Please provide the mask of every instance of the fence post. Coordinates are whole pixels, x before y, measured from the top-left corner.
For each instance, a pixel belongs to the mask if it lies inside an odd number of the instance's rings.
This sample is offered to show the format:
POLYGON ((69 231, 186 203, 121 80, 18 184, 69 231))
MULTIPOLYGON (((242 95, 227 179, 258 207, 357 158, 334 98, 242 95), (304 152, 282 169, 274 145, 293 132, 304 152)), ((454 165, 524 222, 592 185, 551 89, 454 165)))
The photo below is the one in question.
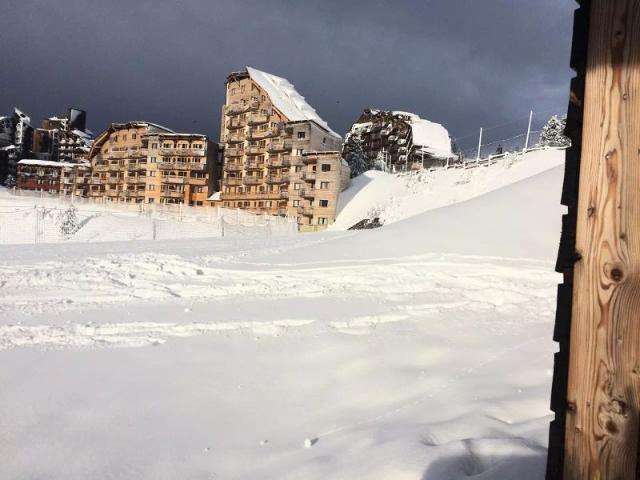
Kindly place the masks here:
POLYGON ((476 164, 479 165, 480 158, 481 154, 481 148, 483 132, 483 128, 481 127, 480 129, 478 145, 477 156, 476 160, 476 164))
POLYGON ((532 109, 530 112, 526 137, 524 150, 522 151, 525 153, 527 152, 529 144, 531 129, 533 113, 532 109))
POLYGON ((154 240, 154 242, 157 238, 157 222, 155 218, 153 218, 152 225, 152 240, 154 240))

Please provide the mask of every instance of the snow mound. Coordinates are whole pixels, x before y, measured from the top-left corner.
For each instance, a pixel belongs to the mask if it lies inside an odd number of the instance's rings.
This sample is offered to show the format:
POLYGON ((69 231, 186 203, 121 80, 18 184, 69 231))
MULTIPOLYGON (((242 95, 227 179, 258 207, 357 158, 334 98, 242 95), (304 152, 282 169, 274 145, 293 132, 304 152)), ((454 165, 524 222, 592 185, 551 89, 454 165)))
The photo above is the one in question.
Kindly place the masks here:
POLYGON ((341 194, 338 205, 338 215, 331 230, 346 230, 358 222, 366 218, 378 218, 386 225, 438 208, 467 200, 530 177, 563 164, 564 160, 564 150, 548 149, 524 154, 511 154, 487 166, 465 169, 439 169, 411 174, 390 174, 378 171, 369 171, 353 179, 350 187, 341 194))

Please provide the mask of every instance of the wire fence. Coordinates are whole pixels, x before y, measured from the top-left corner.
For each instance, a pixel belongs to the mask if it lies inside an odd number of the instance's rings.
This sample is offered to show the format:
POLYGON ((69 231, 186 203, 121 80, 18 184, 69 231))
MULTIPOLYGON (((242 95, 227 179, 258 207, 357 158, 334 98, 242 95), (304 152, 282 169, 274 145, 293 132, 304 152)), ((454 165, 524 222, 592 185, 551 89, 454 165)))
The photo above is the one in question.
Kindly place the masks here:
POLYGON ((458 163, 468 164, 470 166, 474 163, 485 163, 490 160, 507 154, 541 149, 545 147, 541 141, 542 127, 555 112, 550 110, 541 112, 531 111, 528 115, 516 120, 481 128, 476 133, 472 133, 453 139, 458 146, 466 144, 466 148, 460 148, 458 152, 458 163), (512 131, 513 135, 503 135, 512 131))
POLYGON ((64 242, 128 241, 137 240, 167 240, 235 236, 270 236, 297 234, 297 224, 295 218, 255 214, 247 211, 212 207, 193 207, 176 205, 133 204, 98 201, 91 199, 52 195, 39 192, 15 190, 0 196, 0 244, 32 244, 64 242))

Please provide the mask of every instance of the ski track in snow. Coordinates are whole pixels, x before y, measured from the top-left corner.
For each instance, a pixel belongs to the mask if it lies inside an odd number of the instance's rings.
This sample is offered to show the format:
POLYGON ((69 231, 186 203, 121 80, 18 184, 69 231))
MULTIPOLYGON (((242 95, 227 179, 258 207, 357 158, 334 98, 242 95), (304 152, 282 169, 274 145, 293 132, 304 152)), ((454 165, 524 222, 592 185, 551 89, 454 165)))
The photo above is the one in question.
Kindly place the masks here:
POLYGON ((370 334, 377 328, 389 323, 424 319, 435 313, 448 311, 455 322, 455 312, 479 312, 493 310, 506 313, 517 309, 524 322, 528 316, 539 319, 536 315, 551 315, 557 277, 548 263, 538 261, 444 255, 432 255, 302 267, 296 269, 247 263, 228 263, 221 267, 206 260, 151 253, 134 255, 111 255, 104 258, 87 257, 71 264, 53 261, 30 264, 20 268, 0 267, 0 312, 3 316, 59 313, 106 305, 148 302, 217 302, 236 298, 244 301, 290 299, 322 300, 359 298, 378 306, 380 313, 366 316, 325 319, 283 319, 272 321, 249 318, 243 321, 181 322, 170 323, 138 322, 42 325, 0 324, 0 349, 30 346, 45 348, 158 345, 171 337, 183 337, 233 331, 264 335, 279 335, 291 328, 298 328, 320 322, 327 330, 354 335, 370 334))

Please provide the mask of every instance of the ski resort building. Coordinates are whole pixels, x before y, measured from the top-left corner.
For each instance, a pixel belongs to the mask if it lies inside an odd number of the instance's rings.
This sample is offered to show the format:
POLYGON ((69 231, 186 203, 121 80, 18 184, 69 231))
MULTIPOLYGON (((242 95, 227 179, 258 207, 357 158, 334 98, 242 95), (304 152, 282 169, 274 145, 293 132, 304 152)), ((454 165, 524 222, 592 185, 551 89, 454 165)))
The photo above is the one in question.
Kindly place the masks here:
POLYGON ((93 134, 86 127, 86 111, 70 108, 65 115, 51 117, 44 119, 41 127, 34 129, 32 153, 40 159, 76 163, 87 159, 93 139, 93 134))
POLYGON ((441 125, 421 118, 417 115, 407 112, 366 109, 354 124, 346 136, 342 152, 346 157, 355 150, 362 150, 366 159, 367 169, 376 168, 388 171, 402 171, 444 165, 454 156, 451 149, 451 141, 447 130, 441 125))
POLYGON ((349 169, 340 154, 341 139, 304 99, 286 79, 247 66, 245 71, 231 73, 226 79, 226 101, 222 112, 221 141, 225 146, 221 194, 215 202, 225 207, 246 209, 264 214, 296 217, 301 230, 319 230, 334 222, 339 193, 349 184, 349 169))
POLYGON ((23 159, 17 162, 17 169, 16 188, 24 190, 34 190, 52 193, 58 193, 60 189, 61 172, 63 163, 36 159, 23 159))
POLYGON ((88 181, 87 197, 104 197, 111 201, 143 203, 158 203, 194 205, 205 205, 209 196, 216 190, 221 167, 218 155, 218 145, 212 142, 204 135, 188 133, 177 133, 165 127, 148 122, 134 121, 125 123, 112 123, 109 129, 96 138, 89 155, 92 173, 88 181))

